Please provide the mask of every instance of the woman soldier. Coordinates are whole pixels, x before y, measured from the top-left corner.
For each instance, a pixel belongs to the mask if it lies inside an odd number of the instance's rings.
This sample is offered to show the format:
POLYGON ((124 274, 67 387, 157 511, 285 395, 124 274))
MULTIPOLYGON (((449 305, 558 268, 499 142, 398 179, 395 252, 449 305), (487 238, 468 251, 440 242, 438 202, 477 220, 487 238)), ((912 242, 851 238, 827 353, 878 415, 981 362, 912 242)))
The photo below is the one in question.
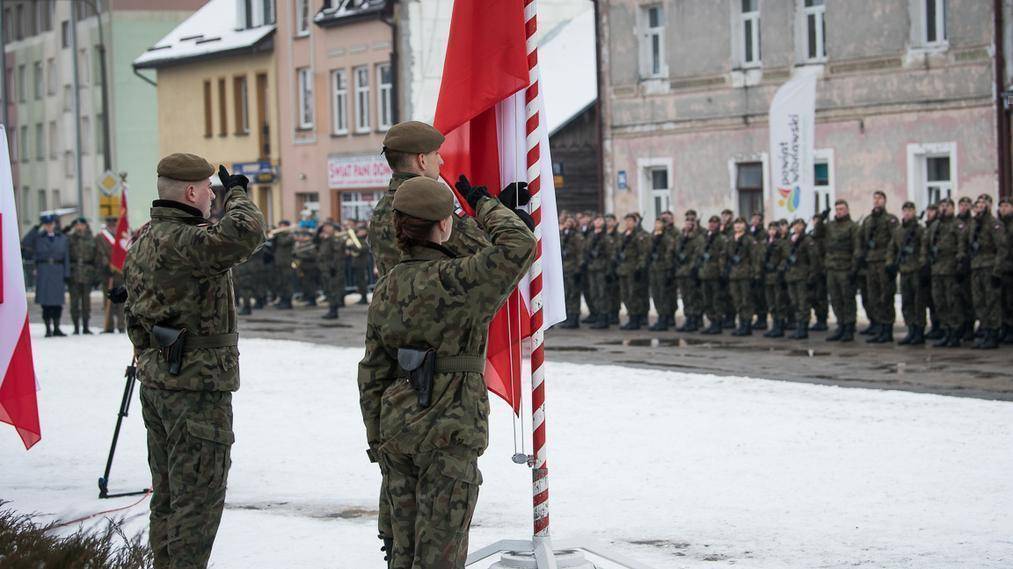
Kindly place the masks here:
POLYGON ((457 257, 442 245, 452 232, 454 203, 450 192, 436 181, 423 176, 404 181, 393 198, 395 233, 402 260, 377 282, 367 321, 365 358, 359 364, 358 383, 371 460, 378 462, 386 480, 385 497, 391 508, 393 537, 384 544, 391 557, 389 567, 396 569, 463 569, 467 553, 468 533, 481 479, 476 460, 488 446, 488 399, 483 376, 488 326, 492 317, 531 265, 534 254, 535 237, 518 216, 489 195, 484 187, 471 187, 463 176, 457 185, 491 239, 491 245, 468 257, 457 257))

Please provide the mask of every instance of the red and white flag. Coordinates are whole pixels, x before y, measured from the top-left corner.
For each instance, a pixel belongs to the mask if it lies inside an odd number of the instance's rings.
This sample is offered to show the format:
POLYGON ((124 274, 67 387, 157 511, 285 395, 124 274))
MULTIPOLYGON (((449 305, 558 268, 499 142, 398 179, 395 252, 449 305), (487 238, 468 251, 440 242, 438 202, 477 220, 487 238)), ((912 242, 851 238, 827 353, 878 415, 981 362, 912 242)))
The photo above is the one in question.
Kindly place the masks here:
MULTIPOLYGON (((525 22, 533 20, 525 15, 525 9, 535 9, 532 3, 521 0, 455 0, 446 57, 434 124, 447 138, 440 151, 445 163, 441 173, 452 188, 459 175, 463 174, 475 185, 486 185, 494 196, 510 182, 529 181, 531 193, 540 195, 540 207, 532 211, 541 248, 540 260, 496 315, 490 326, 485 377, 488 388, 508 402, 517 414, 520 410, 522 374, 521 349, 522 340, 532 335, 531 314, 539 308, 532 301, 541 290, 542 330, 565 319, 565 308, 558 225, 548 138, 541 95, 532 79, 537 77, 537 51, 527 54, 525 22)), ((463 208, 470 209, 461 195, 457 197, 463 208)))
POLYGON ((130 234, 127 205, 127 189, 125 183, 121 193, 121 201, 120 214, 116 228, 114 240, 110 258, 110 265, 121 272, 125 261, 130 239, 130 234))
POLYGON ((41 433, 36 394, 37 389, 28 324, 28 306, 24 278, 8 144, 4 128, 0 127, 0 420, 15 427, 26 448, 30 448, 41 439, 41 433))

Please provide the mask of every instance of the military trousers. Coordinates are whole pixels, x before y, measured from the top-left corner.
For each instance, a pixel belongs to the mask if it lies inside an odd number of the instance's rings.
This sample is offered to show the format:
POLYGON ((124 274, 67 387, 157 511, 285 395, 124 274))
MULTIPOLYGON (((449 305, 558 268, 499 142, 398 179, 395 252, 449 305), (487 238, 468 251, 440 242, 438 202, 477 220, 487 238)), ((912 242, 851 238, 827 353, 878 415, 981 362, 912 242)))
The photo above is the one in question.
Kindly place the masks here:
POLYGON ((584 274, 590 297, 588 305, 592 315, 598 315, 607 314, 607 308, 609 305, 609 298, 610 292, 608 289, 606 275, 604 270, 593 270, 589 269, 584 274))
POLYGON ((965 322, 964 308, 962 302, 960 290, 961 285, 957 281, 955 275, 932 275, 932 294, 935 305, 943 326, 956 330, 965 322))
POLYGON ((703 313, 703 305, 701 295, 701 288, 697 280, 689 276, 683 276, 677 278, 678 284, 678 288, 681 295, 683 307, 683 313, 685 317, 700 317, 703 313))
POLYGON ((329 306, 343 306, 343 302, 345 291, 345 276, 344 271, 339 268, 333 268, 322 271, 322 283, 326 298, 329 306))
MULTIPOLYGON (((841 270, 829 270, 826 279, 831 304, 836 319, 839 325, 852 325, 856 323, 857 312, 856 291, 849 272, 841 270)), ((863 302, 867 299, 863 295, 863 302)))
POLYGON ((702 310, 710 322, 722 322, 725 316, 725 310, 722 301, 721 295, 726 288, 722 286, 718 279, 699 280, 702 299, 702 310))
POLYGON ((914 272, 900 274, 900 288, 902 303, 902 313, 905 325, 924 328, 926 324, 926 300, 928 293, 923 288, 920 273, 914 272))
POLYGON ((765 318, 771 310, 768 306, 767 299, 766 288, 762 283, 752 288, 753 294, 753 298, 754 312, 758 317, 765 318))
POLYGON ((592 282, 591 271, 586 268, 583 272, 583 277, 580 282, 580 293, 583 297, 591 315, 597 314, 600 309, 596 304, 596 298, 592 289, 592 282))
POLYGON ((433 452, 414 454, 382 452, 379 458, 385 482, 383 490, 390 514, 394 544, 389 567, 393 569, 464 569, 468 551, 468 535, 482 480, 477 465, 477 456, 438 450, 433 452))
POLYGON ((810 321, 811 311, 811 292, 809 284, 804 280, 788 282, 787 287, 790 300, 791 308, 794 312, 795 320, 798 325, 808 325, 810 321))
POLYGON ((70 301, 70 309, 72 321, 76 323, 82 318, 86 323, 90 318, 91 309, 90 294, 92 287, 88 284, 84 284, 75 282, 71 282, 68 286, 70 301))
POLYGON ((321 273, 317 267, 313 265, 300 270, 300 286, 303 301, 315 300, 320 290, 320 283, 321 273))
MULTIPOLYGON (((1008 272, 1003 275, 1001 291, 1003 311, 1003 324, 1008 327, 1013 328, 1013 272, 1008 272)), ((1009 237, 1013 240, 1013 235, 1009 237)))
POLYGON ((776 275, 767 275, 767 281, 763 287, 766 305, 771 316, 775 321, 788 319, 790 308, 790 300, 787 295, 785 287, 778 283, 776 275))
POLYGON ((573 272, 564 272, 564 297, 566 314, 567 318, 579 318, 581 310, 580 300, 581 296, 581 288, 582 274, 573 272))
POLYGON ((989 329, 998 329, 1002 323, 1001 296, 1000 288, 993 285, 993 267, 973 269, 971 277, 974 312, 982 327, 989 329))
POLYGON ((291 298, 293 294, 295 273, 291 266, 277 265, 274 274, 273 285, 274 293, 281 298, 291 298))
POLYGON ((636 273, 633 273, 619 276, 622 300, 626 307, 628 315, 646 317, 649 310, 649 298, 644 289, 647 287, 642 274, 638 280, 636 273))
POLYGON ((828 281, 825 273, 821 273, 816 278, 815 285, 812 289, 811 294, 811 301, 813 310, 817 320, 825 322, 827 320, 829 312, 828 295, 828 281))
POLYGON ((747 324, 751 324, 754 313, 753 294, 753 290, 750 279, 737 279, 729 281, 728 288, 738 320, 740 325, 747 324))
POLYGON ((960 305, 963 311, 963 323, 968 323, 973 324, 976 317, 974 309, 973 294, 973 278, 971 274, 966 274, 958 279, 958 288, 960 295, 960 305))
POLYGON ((371 266, 368 262, 357 262, 353 264, 353 269, 355 276, 355 283, 359 294, 364 298, 368 293, 368 288, 371 266))
POLYGON ((147 434, 148 462, 152 477, 149 537, 155 569, 202 569, 207 566, 224 507, 228 474, 231 464, 231 447, 233 443, 231 392, 183 391, 152 388, 141 384, 140 393, 143 418, 147 434))
POLYGON ((735 312, 734 304, 729 287, 723 283, 718 292, 718 298, 722 315, 727 316, 733 316, 735 312))
POLYGON ((870 322, 874 322, 874 312, 868 286, 867 271, 862 270, 857 277, 857 288, 861 298, 862 308, 870 322))
POLYGON ((867 290, 870 297, 869 306, 874 313, 869 318, 880 324, 887 324, 892 325, 896 319, 894 298, 896 293, 896 280, 888 275, 885 262, 868 262, 866 277, 868 282, 867 290))
POLYGON ((651 270, 649 276, 650 296, 654 303, 655 309, 659 317, 666 316, 673 316, 675 311, 675 303, 672 294, 673 285, 672 284, 673 279, 667 269, 661 269, 657 270, 651 270))

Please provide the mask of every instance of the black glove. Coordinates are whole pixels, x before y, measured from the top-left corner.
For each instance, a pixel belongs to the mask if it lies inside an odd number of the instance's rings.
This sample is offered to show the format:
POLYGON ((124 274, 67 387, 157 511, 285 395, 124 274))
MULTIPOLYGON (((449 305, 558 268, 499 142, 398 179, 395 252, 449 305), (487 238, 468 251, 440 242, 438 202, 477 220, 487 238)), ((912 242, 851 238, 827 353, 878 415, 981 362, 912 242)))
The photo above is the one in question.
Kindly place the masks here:
POLYGON ((240 186, 244 191, 248 189, 249 179, 244 175, 230 175, 223 165, 219 165, 218 175, 223 186, 227 190, 237 186, 240 186))
POLYGON ((484 197, 492 197, 485 186, 472 186, 465 175, 460 175, 459 180, 455 183, 455 187, 458 191, 460 195, 464 197, 473 210, 477 210, 477 203, 484 197))
POLYGON ((108 292, 107 297, 113 304, 121 304, 127 300, 128 296, 127 289, 123 286, 119 286, 112 289, 108 292))
POLYGON ((532 217, 525 211, 521 209, 514 209, 512 210, 525 224, 529 230, 533 232, 535 228, 535 223, 532 217))
POLYGON ((515 182, 510 184, 500 192, 499 197, 500 202, 512 209, 522 206, 526 206, 530 201, 530 194, 528 190, 526 182, 515 182))

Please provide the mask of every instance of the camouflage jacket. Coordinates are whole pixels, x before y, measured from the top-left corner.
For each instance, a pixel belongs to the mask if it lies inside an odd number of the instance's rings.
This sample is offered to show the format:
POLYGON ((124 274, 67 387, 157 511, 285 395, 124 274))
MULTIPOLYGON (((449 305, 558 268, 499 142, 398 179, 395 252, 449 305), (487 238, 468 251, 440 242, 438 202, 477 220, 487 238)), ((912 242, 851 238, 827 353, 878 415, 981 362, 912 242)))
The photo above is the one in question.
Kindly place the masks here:
POLYGON ((71 265, 71 281, 78 284, 94 286, 99 282, 103 260, 96 241, 90 230, 80 235, 74 229, 69 236, 69 250, 71 265))
POLYGON ((866 262, 885 262, 887 250, 892 239, 894 231, 899 224, 898 218, 884 210, 875 210, 863 220, 861 225, 862 245, 866 262))
POLYGON ((651 243, 649 234, 638 226, 630 233, 619 233, 615 251, 616 259, 616 275, 632 275, 647 268, 649 261, 651 243))
POLYGON ((789 283, 804 281, 809 281, 816 277, 822 269, 822 264, 819 257, 818 250, 813 239, 809 235, 803 234, 800 239, 793 240, 789 237, 786 241, 786 247, 781 269, 784 273, 785 281, 789 283))
POLYGON ((675 248, 677 237, 667 230, 659 234, 652 234, 650 239, 649 268, 652 273, 671 273, 674 266, 674 260, 675 248))
POLYGON ((435 373, 430 407, 420 409, 415 392, 400 369, 396 358, 398 348, 434 349, 439 358, 468 355, 484 360, 489 326, 493 316, 533 262, 535 238, 520 219, 497 200, 485 198, 478 203, 477 218, 490 233, 492 244, 471 255, 462 257, 444 247, 432 244, 412 247, 392 269, 379 278, 368 313, 365 340, 366 352, 357 369, 360 403, 369 446, 373 450, 414 453, 451 448, 471 454, 482 454, 488 443, 488 398, 482 374, 475 372, 435 373))
POLYGON ((886 261, 888 266, 895 266, 900 273, 905 274, 919 272, 924 264, 921 256, 922 242, 924 238, 924 229, 916 219, 909 221, 902 222, 895 230, 887 255, 886 261))
POLYGON ((759 277, 759 268, 756 249, 756 244, 752 237, 747 233, 737 240, 734 234, 726 240, 725 258, 726 262, 725 270, 729 280, 749 280, 759 277))
POLYGON ((997 268, 1004 273, 1013 273, 1013 214, 1004 218, 1000 218, 1004 224, 1005 229, 1006 247, 1006 252, 1005 257, 997 259, 997 268))
MULTIPOLYGON (((367 239, 378 274, 382 276, 400 261, 402 253, 397 247, 394 224, 393 197, 397 189, 403 182, 416 176, 416 174, 395 172, 389 183, 388 191, 375 206, 370 220, 367 239)), ((471 255, 489 246, 490 242, 474 218, 457 215, 450 238, 443 246, 454 252, 458 257, 471 255)))
POLYGON ((236 347, 198 348, 185 351, 181 372, 175 376, 168 374, 168 364, 150 339, 151 327, 158 325, 187 330, 189 337, 236 333, 236 313, 231 268, 247 259, 265 240, 265 221, 261 212, 240 187, 232 187, 226 196, 223 216, 218 223, 208 224, 197 209, 179 203, 165 200, 155 200, 151 209, 151 222, 142 227, 128 252, 124 272, 128 296, 125 308, 129 336, 137 356, 138 380, 151 387, 166 389, 206 391, 236 391, 239 386, 238 351, 236 347))
POLYGON ((580 231, 576 230, 562 229, 560 232, 560 243, 563 272, 565 276, 574 276, 581 271, 584 257, 584 239, 580 231))
MULTIPOLYGON (((981 269, 992 270, 996 269, 996 260, 1006 256, 1007 246, 1006 233, 1003 224, 994 217, 990 211, 972 218, 965 238, 960 240, 958 248, 958 258, 969 260, 971 269, 976 270, 981 269)), ((1002 271, 996 270, 996 275, 1002 271)))
POLYGON ((345 263, 345 244, 346 238, 342 235, 337 233, 327 238, 322 237, 317 249, 317 257, 320 270, 327 274, 335 273, 338 271, 344 271, 345 263))
POLYGON ((609 270, 613 256, 613 244, 612 240, 604 230, 600 232, 590 232, 585 238, 585 244, 584 251, 587 270, 597 272, 604 272, 609 270))
POLYGON ((713 234, 705 234, 695 263, 697 267, 700 280, 718 280, 725 265, 726 239, 720 231, 713 234))
POLYGON ((316 244, 310 239, 297 241, 294 245, 293 250, 293 256, 301 270, 315 270, 317 266, 318 253, 316 244))
POLYGON ((951 276, 956 274, 957 266, 956 260, 961 236, 954 216, 938 217, 930 226, 922 241, 921 257, 920 262, 929 265, 932 276, 951 276))
POLYGON ((859 226, 851 220, 850 215, 843 218, 835 218, 825 224, 824 259, 826 270, 857 272, 858 268, 858 261, 862 252, 862 245, 861 234, 859 226))
POLYGON ((274 265, 281 269, 290 269, 292 265, 294 254, 295 241, 294 236, 290 231, 283 231, 278 233, 271 238, 273 247, 272 248, 274 265))
POLYGON ((772 285, 777 283, 777 275, 786 255, 787 249, 787 242, 779 237, 772 240, 766 236, 763 241, 757 242, 757 246, 756 253, 758 258, 757 263, 760 272, 766 283, 772 285))
POLYGON ((674 252, 674 261, 676 268, 676 277, 691 277, 702 247, 705 243, 705 238, 698 232, 694 231, 688 234, 683 230, 679 235, 676 242, 674 252))

